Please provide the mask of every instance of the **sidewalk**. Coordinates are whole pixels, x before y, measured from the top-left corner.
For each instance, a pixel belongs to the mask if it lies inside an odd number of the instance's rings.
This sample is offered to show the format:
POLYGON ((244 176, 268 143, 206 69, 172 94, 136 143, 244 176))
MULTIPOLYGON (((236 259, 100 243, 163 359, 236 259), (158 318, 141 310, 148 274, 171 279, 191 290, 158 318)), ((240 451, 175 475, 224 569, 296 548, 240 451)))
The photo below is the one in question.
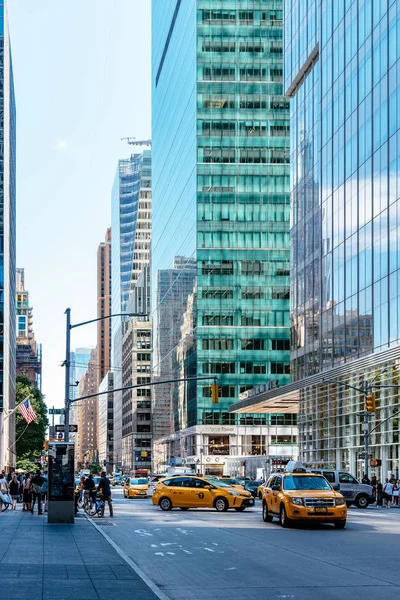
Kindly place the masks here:
POLYGON ((18 507, 17 511, 8 510, 0 514, 0 579, 4 597, 10 600, 104 600, 117 597, 128 597, 134 600, 157 600, 157 597, 146 584, 84 516, 77 516, 74 525, 47 524, 47 514, 41 516, 24 512, 18 507))

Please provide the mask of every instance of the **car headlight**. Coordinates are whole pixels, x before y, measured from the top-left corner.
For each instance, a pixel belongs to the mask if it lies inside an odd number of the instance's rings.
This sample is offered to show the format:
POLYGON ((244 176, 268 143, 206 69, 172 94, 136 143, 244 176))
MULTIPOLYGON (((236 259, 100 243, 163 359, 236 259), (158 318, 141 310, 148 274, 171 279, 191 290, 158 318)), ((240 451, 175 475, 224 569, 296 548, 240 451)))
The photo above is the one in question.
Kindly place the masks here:
POLYGON ((291 500, 292 503, 296 505, 303 505, 303 499, 301 498, 296 497, 292 497, 291 500))
POLYGON ((228 492, 230 493, 230 495, 237 497, 241 497, 242 495, 236 492, 232 491, 228 492))
POLYGON ((338 506, 343 506, 347 503, 346 502, 344 498, 336 498, 335 501, 335 505, 338 506))

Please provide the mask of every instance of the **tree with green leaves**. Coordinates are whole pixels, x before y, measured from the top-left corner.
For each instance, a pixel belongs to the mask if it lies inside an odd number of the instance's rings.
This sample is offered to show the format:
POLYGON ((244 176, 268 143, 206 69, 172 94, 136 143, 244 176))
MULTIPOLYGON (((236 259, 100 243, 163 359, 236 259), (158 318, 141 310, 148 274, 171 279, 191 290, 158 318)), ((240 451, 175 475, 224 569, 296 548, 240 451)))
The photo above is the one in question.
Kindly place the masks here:
POLYGON ((48 424, 47 407, 44 401, 44 396, 32 383, 26 376, 17 376, 16 381, 16 405, 21 403, 27 398, 29 398, 33 409, 37 415, 37 419, 28 425, 21 413, 17 409, 16 414, 16 449, 17 459, 28 459, 40 455, 43 447, 48 424))

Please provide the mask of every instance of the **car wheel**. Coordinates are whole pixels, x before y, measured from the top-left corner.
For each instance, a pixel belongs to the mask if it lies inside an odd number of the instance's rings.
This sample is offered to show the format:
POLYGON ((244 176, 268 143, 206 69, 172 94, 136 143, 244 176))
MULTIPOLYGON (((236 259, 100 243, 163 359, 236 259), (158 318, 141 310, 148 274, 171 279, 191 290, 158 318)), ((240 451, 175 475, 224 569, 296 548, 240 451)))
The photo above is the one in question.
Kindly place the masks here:
POLYGON ((280 513, 280 525, 284 528, 285 528, 289 527, 291 523, 290 519, 287 517, 285 508, 282 504, 281 506, 280 513))
POLYGON ((234 507, 236 511, 241 512, 243 512, 246 508, 246 507, 242 505, 239 507, 234 507))
POLYGON ((187 511, 185 510, 189 510, 189 507, 180 507, 180 510, 187 511))
POLYGON ((219 497, 215 499, 214 505, 215 509, 219 512, 224 512, 228 510, 229 506, 228 502, 225 498, 221 497, 219 497))
POLYGON ((346 525, 346 521, 338 521, 334 523, 335 528, 340 529, 344 529, 346 525))
POLYGON ((267 504, 268 503, 264 502, 262 508, 262 517, 264 522, 272 522, 273 518, 269 513, 267 504))
POLYGON ((170 499, 166 497, 162 497, 164 498, 161 498, 159 504, 160 508, 164 511, 170 511, 172 508, 172 503, 170 499))
POLYGON ((366 509, 367 508, 369 503, 368 501, 368 497, 364 495, 361 495, 357 496, 355 503, 357 507, 358 508, 362 509, 366 509))

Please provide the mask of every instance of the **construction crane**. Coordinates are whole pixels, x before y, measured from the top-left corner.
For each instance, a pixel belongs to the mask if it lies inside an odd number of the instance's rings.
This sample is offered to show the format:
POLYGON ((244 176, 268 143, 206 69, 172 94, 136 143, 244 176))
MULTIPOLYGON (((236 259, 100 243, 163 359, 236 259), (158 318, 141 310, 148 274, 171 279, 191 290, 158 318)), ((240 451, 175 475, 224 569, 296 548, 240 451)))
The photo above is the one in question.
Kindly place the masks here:
POLYGON ((151 146, 151 140, 141 140, 137 141, 134 137, 125 137, 120 139, 122 141, 126 140, 128 144, 132 145, 136 145, 151 146))

